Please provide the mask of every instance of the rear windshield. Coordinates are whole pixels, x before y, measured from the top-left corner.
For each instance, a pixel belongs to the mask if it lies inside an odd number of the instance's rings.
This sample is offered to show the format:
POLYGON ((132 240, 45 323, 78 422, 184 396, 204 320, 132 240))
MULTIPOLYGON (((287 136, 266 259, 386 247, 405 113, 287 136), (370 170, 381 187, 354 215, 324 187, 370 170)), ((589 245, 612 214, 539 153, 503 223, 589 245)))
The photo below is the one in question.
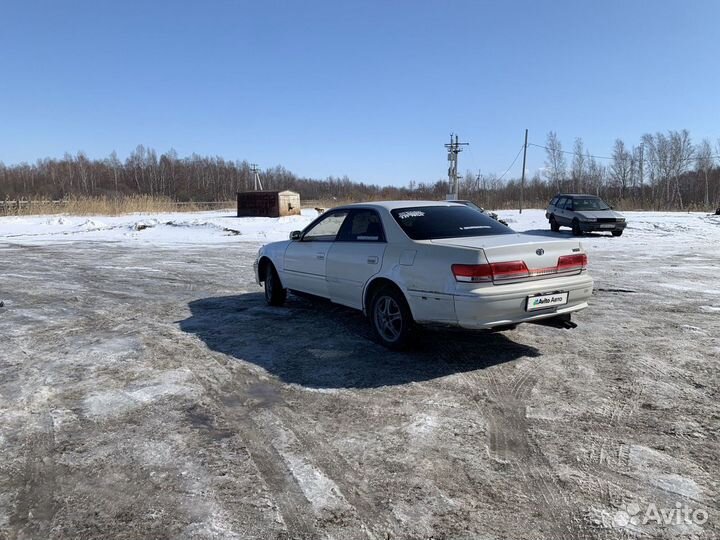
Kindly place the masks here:
POLYGON ((575 198, 572 202, 572 206, 574 211, 580 211, 584 210, 589 211, 596 211, 609 210, 609 206, 605 202, 598 198, 575 198))
POLYGON ((423 240, 447 238, 472 237, 502 234, 513 234, 513 230, 486 215, 468 207, 459 205, 451 206, 427 206, 396 209, 391 211, 393 217, 407 235, 414 240, 423 240))

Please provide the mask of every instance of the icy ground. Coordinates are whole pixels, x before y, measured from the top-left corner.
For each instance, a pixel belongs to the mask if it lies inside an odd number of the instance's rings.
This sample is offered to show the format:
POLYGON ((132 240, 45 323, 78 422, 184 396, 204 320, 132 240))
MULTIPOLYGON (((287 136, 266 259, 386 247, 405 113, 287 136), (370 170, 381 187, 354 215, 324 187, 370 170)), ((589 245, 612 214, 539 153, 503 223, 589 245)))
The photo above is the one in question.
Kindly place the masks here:
MULTIPOLYGON (((596 287, 590 308, 574 317, 579 327, 572 332, 527 324, 500 334, 424 331, 411 351, 393 354, 373 343, 365 320, 355 311, 292 296, 284 308, 268 308, 252 276, 252 261, 261 242, 283 238, 312 219, 312 215, 277 220, 234 218, 227 212, 87 218, 67 217, 0 218, 0 405, 0 538, 258 538, 374 538, 595 539, 676 538, 706 540, 720 538, 720 217, 681 213, 627 213, 630 225, 621 238, 592 234, 584 238, 596 287), (703 523, 641 523, 629 519, 653 505, 668 512, 680 506, 706 513, 703 523)), ((500 212, 517 229, 542 238, 571 235, 551 233, 541 211, 500 212)))

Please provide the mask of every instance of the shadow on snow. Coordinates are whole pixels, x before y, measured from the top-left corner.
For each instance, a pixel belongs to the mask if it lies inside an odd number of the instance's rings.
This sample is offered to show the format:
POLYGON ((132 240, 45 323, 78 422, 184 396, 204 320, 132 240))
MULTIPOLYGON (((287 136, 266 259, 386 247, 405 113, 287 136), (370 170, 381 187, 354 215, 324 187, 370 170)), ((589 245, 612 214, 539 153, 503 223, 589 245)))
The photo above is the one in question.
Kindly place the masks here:
POLYGON ((411 349, 406 352, 392 352, 371 341, 369 324, 360 312, 332 304, 326 301, 289 296, 286 306, 281 308, 266 306, 262 292, 238 295, 204 298, 190 302, 191 316, 179 323, 183 331, 197 335, 210 349, 258 365, 285 382, 312 388, 371 388, 429 380, 455 373, 473 371, 524 357, 539 357, 537 349, 514 342, 501 334, 495 334, 449 330, 419 330, 411 349))

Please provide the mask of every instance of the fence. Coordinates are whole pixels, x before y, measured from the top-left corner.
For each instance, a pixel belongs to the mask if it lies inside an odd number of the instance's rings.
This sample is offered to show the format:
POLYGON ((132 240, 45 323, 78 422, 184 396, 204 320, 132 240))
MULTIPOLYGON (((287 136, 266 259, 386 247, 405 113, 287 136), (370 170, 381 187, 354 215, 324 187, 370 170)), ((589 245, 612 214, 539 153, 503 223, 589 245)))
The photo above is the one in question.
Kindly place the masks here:
MULTIPOLYGON (((62 213, 68 211, 74 211, 81 207, 83 211, 97 209, 98 213, 102 213, 109 207, 115 207, 123 209, 123 199, 109 199, 105 200, 97 199, 77 199, 48 201, 44 200, 8 200, 0 201, 0 215, 22 215, 62 213)), ((153 206, 157 205, 157 211, 188 210, 218 210, 224 208, 232 208, 234 203, 230 201, 212 201, 180 202, 149 199, 145 200, 129 200, 130 211, 135 211, 131 208, 138 205, 147 207, 152 212, 153 206)))
MULTIPOLYGON (((154 212, 218 210, 235 207, 235 201, 201 201, 179 202, 161 199, 154 200, 150 198, 144 199, 90 199, 48 200, 27 200, 23 199, 13 200, 0 200, 0 215, 25 215, 63 213, 63 212, 89 214, 94 213, 103 214, 114 211, 121 212, 130 212, 141 211, 154 212)), ((341 204, 343 202, 323 200, 302 200, 302 208, 329 208, 341 204)))

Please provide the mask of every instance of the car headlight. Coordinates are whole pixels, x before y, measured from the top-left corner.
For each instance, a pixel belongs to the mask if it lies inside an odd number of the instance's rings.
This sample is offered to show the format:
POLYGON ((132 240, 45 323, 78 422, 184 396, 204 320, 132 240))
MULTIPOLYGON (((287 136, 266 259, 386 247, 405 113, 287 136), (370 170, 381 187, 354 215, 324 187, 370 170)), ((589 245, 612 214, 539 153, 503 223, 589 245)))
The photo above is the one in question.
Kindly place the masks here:
POLYGON ((620 222, 625 222, 625 218, 619 217, 615 219, 617 220, 615 221, 620 222))
POLYGON ((593 217, 582 217, 581 219, 582 221, 595 222, 597 221, 597 218, 593 217))

